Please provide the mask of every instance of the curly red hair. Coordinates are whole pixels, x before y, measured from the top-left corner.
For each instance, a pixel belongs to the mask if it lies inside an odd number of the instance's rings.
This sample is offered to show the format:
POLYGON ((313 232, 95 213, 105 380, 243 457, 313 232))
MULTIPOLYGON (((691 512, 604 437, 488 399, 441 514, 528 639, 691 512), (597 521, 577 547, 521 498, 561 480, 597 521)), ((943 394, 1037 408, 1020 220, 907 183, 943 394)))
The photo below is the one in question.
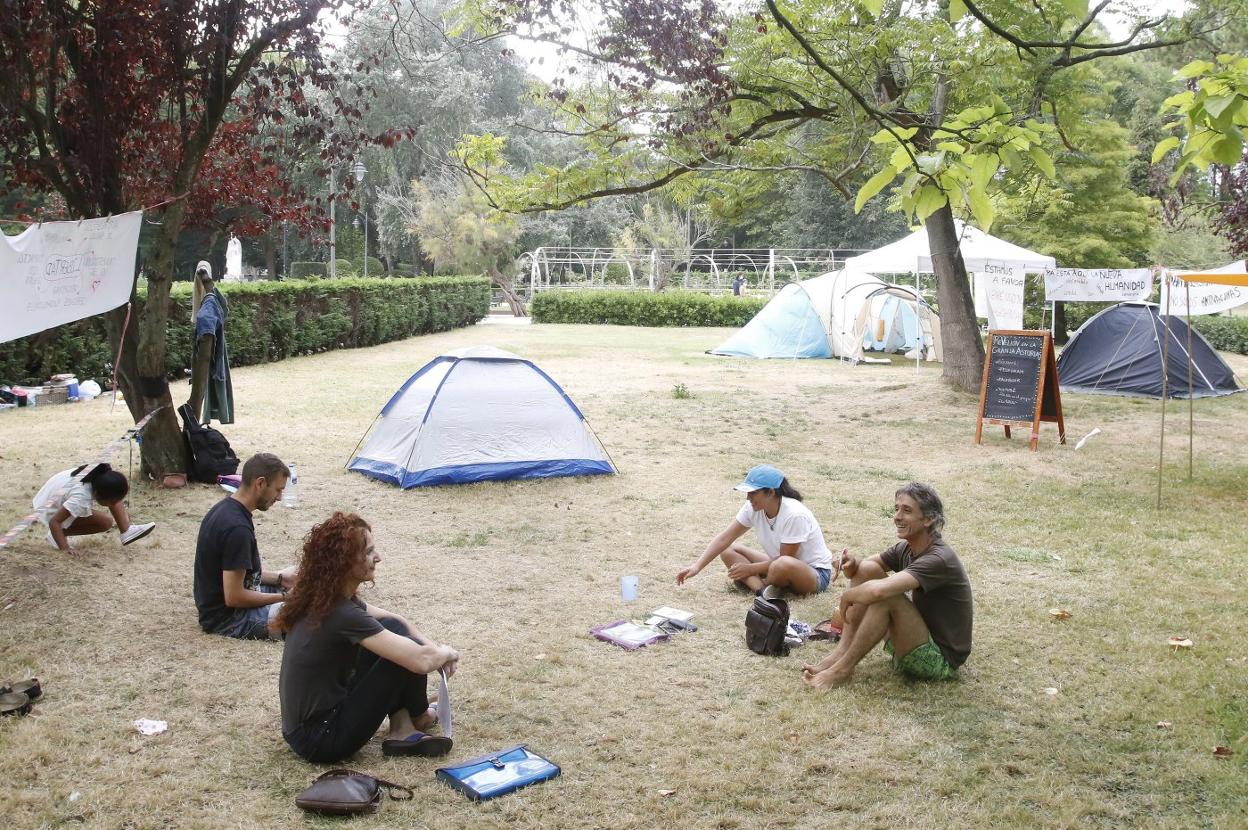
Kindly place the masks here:
POLYGON ((284 633, 289 632, 298 621, 306 617, 314 624, 318 624, 342 599, 343 587, 352 572, 357 566, 364 551, 366 531, 371 531, 371 526, 357 514, 338 511, 325 521, 314 526, 305 537, 296 586, 280 610, 276 620, 276 627, 284 633))

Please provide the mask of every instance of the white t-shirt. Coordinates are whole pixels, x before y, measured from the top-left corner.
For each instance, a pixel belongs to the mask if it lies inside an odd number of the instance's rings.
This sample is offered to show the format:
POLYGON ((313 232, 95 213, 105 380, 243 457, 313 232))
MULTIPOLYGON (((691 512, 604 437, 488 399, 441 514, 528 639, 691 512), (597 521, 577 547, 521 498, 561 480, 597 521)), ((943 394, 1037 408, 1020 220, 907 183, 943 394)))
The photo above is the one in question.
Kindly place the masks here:
POLYGON ((61 526, 68 528, 78 518, 84 518, 92 515, 94 498, 92 485, 78 481, 73 481, 73 470, 67 470, 55 475, 46 482, 31 502, 38 519, 47 526, 60 508, 64 507, 70 514, 61 526))
POLYGON ((774 520, 767 517, 765 511, 754 511, 747 499, 735 518, 739 524, 753 529, 764 551, 770 559, 776 559, 780 554, 780 544, 798 543, 797 558, 814 568, 833 569, 833 557, 825 542, 820 525, 811 512, 802 502, 782 496, 780 507, 774 520))

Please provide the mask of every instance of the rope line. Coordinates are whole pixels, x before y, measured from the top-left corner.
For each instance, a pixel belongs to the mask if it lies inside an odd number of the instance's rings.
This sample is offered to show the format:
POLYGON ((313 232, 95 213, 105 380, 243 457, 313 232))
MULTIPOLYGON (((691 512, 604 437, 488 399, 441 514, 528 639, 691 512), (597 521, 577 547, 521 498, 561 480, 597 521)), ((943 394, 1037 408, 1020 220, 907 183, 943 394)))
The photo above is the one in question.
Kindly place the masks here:
MULTIPOLYGON (((106 446, 90 463, 86 465, 44 505, 44 508, 54 506, 72 486, 101 464, 105 462, 118 447, 129 442, 133 436, 141 432, 156 414, 171 405, 164 404, 146 415, 123 435, 106 446)), ((0 537, 0 551, 7 547, 38 521, 37 513, 31 512, 20 520, 9 530, 0 537)))

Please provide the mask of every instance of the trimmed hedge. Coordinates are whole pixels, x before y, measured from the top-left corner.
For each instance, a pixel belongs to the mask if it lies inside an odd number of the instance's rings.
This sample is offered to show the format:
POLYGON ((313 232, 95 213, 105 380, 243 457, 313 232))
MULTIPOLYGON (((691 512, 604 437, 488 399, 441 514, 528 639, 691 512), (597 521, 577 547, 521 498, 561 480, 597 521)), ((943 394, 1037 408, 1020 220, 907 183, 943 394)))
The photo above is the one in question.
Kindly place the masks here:
POLYGON ((609 291, 541 291, 532 299, 529 311, 534 322, 543 323, 606 324, 654 327, 743 326, 768 302, 767 298, 758 297, 714 296, 698 292, 674 291, 657 293, 646 291, 609 291))
MULTIPOLYGON (((475 323, 489 313, 490 281, 481 277, 440 277, 409 279, 380 278, 241 283, 219 283, 229 308, 226 336, 232 367, 273 361, 300 354, 374 345, 420 334, 442 331, 475 323)), ((113 358, 102 315, 9 342, 0 347, 0 381, 10 383, 37 382, 59 372, 74 372, 81 379, 106 379, 113 358)), ((167 334, 167 365, 172 372, 189 368, 192 350, 191 283, 182 282, 172 285, 167 334)), ((130 336, 136 336, 132 318, 130 336)))
POLYGON ((1248 317, 1240 316, 1199 316, 1193 318, 1193 327, 1205 337, 1215 349, 1244 355, 1248 355, 1248 317))

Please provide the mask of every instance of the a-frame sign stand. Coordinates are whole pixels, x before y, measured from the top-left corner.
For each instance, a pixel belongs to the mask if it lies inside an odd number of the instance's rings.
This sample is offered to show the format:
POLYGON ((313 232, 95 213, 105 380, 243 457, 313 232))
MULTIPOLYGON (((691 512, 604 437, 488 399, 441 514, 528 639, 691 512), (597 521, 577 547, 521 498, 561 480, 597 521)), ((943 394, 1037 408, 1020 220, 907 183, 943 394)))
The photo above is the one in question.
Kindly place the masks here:
POLYGON ((975 443, 981 443, 984 423, 1003 425, 1007 439, 1011 437, 1011 425, 1027 425, 1031 427, 1029 446, 1032 451, 1037 450, 1041 422, 1057 423, 1060 443, 1065 444, 1065 432, 1055 354, 1050 333, 1046 331, 1016 330, 1000 330, 990 332, 981 390, 975 443))

